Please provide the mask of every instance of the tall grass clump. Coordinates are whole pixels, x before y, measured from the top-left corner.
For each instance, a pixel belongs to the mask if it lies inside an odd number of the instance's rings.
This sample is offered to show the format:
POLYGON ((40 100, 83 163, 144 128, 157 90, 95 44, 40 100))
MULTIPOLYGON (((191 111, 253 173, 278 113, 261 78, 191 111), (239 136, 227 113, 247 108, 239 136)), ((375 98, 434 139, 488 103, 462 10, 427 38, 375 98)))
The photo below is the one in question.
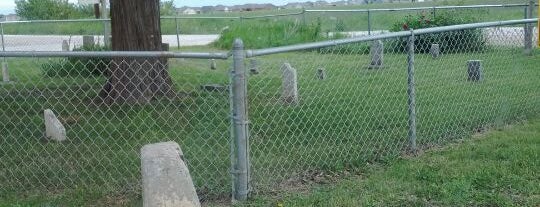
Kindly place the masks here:
MULTIPOLYGON (((50 61, 40 66, 44 75, 48 77, 92 77, 104 75, 109 65, 111 60, 110 58, 96 57, 70 57, 68 58, 60 59, 56 61, 50 61)), ((92 45, 73 49, 73 51, 106 51, 110 49, 102 46, 96 45, 92 45)))
POLYGON ((222 49, 231 49, 232 43, 234 39, 238 38, 242 39, 246 48, 255 49, 288 45, 301 43, 312 42, 325 39, 321 31, 321 22, 319 21, 309 24, 305 24, 298 21, 286 20, 277 20, 266 19, 262 20, 252 21, 236 25, 222 31, 221 37, 213 45, 222 49))

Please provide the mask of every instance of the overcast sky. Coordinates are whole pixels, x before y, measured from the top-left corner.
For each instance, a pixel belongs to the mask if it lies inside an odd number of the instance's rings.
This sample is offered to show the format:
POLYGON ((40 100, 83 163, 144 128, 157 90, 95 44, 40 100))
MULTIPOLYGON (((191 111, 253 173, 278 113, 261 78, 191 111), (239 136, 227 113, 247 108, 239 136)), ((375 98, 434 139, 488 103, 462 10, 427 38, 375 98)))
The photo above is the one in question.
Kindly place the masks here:
MULTIPOLYGON (((233 5, 249 3, 271 3, 277 5, 283 5, 290 2, 297 2, 308 1, 306 0, 218 0, 174 0, 176 7, 189 6, 198 6, 215 5, 219 4, 226 5, 233 5)), ((0 0, 0 13, 5 14, 14 13, 15 4, 14 1, 16 0, 0 0)), ((77 3, 77 0, 69 0, 70 2, 77 3)))

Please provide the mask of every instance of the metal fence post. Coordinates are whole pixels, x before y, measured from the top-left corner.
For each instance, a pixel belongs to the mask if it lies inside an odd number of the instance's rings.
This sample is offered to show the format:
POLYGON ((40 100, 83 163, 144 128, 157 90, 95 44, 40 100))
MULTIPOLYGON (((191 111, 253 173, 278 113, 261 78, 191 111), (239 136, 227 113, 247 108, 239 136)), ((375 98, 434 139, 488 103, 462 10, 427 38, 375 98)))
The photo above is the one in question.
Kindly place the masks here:
MULTIPOLYGON (((525 24, 524 29, 524 52, 527 56, 528 55, 532 54, 533 36, 533 28, 534 28, 533 24, 525 24)), ((533 18, 533 14, 535 6, 535 2, 534 0, 530 0, 528 6, 525 7, 525 19, 528 19, 533 18)))
POLYGON ((411 35, 408 41, 408 69, 407 71, 408 73, 407 77, 408 87, 407 91, 408 95, 408 122, 409 126, 408 135, 410 147, 413 153, 417 151, 416 140, 417 136, 416 135, 416 101, 414 73, 414 61, 415 45, 414 41, 415 41, 414 31, 411 29, 411 35))
POLYGON ((105 47, 109 47, 110 45, 109 36, 110 38, 110 30, 108 17, 107 8, 106 9, 107 0, 101 0, 101 18, 104 19, 103 25, 104 27, 104 45, 105 47))
POLYGON ((435 5, 432 9, 433 17, 433 21, 436 17, 436 9, 435 5))
POLYGON ((234 179, 233 184, 234 191, 233 194, 233 200, 242 201, 247 199, 250 190, 249 183, 250 169, 249 158, 248 115, 247 108, 247 77, 244 63, 245 57, 244 45, 241 39, 235 39, 233 46, 233 68, 231 72, 232 78, 232 99, 233 109, 231 119, 234 126, 232 130, 234 131, 234 140, 231 144, 235 144, 235 151, 230 153, 235 153, 235 159, 234 166, 231 166, 234 179))
MULTIPOLYGON (((1 63, 2 72, 2 76, 3 82, 8 82, 10 81, 9 78, 8 64, 5 55, 2 59, 2 65, 1 63)), ((2 23, 0 23, 1 37, 2 51, 4 52, 6 51, 5 47, 4 30, 4 24, 2 23)))
POLYGON ((369 9, 367 10, 368 20, 368 35, 371 35, 371 13, 369 9))
POLYGON ((179 34, 180 36, 178 21, 178 15, 176 12, 175 20, 176 30, 177 44, 177 48, 180 49, 180 38, 179 34))

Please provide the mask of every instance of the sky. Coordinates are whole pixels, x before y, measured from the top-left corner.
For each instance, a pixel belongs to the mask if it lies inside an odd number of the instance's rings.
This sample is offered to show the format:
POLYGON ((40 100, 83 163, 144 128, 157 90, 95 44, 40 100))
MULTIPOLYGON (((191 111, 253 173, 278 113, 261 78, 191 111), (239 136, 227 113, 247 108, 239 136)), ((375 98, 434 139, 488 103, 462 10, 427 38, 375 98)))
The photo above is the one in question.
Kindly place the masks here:
MULTIPOLYGON (((174 0, 176 7, 189 6, 195 6, 197 7, 202 6, 222 4, 223 5, 235 5, 249 3, 271 3, 275 5, 283 5, 290 2, 297 2, 308 1, 306 0, 174 0)), ((15 0, 0 0, 0 14, 5 14, 14 13, 15 5, 15 0)), ((69 0, 70 2, 77 3, 77 0, 69 0)))

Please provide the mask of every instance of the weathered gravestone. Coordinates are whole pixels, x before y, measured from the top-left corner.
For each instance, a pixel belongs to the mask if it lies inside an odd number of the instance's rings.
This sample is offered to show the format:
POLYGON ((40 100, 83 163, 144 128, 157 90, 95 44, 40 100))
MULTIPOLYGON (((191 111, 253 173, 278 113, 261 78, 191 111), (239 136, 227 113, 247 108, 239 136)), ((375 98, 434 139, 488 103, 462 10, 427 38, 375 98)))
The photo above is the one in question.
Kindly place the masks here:
POLYGON ((173 141, 145 145, 141 149, 141 164, 143 196, 143 207, 174 207, 178 206, 187 207, 199 207, 200 203, 192 180, 179 145, 173 141))
POLYGON ((433 58, 438 58, 440 55, 440 48, 439 44, 432 44, 430 48, 430 53, 433 58))
POLYGON ((281 68, 282 72, 282 100, 286 103, 294 104, 298 103, 299 98, 298 96, 297 75, 297 71, 288 63, 284 63, 281 68))
POLYGON ((44 109, 44 118, 46 131, 45 136, 46 134, 46 138, 56 141, 62 141, 66 140, 66 131, 63 125, 62 124, 55 115, 50 109, 46 109, 45 111, 44 109))
POLYGON ((83 47, 87 48, 92 47, 95 45, 94 38, 94 36, 90 36, 86 35, 84 36, 83 37, 83 47))
POLYGON ((259 65, 257 60, 255 59, 250 59, 250 68, 249 66, 250 73, 256 75, 254 74, 259 74, 259 65))
POLYGON ((217 65, 215 59, 211 59, 210 68, 212 70, 216 70, 217 69, 217 65))
POLYGON ((467 75, 468 73, 468 80, 471 81, 480 81, 483 79, 482 68, 482 61, 480 60, 469 60, 467 64, 468 66, 467 75))
POLYGON ((319 68, 317 71, 317 78, 321 80, 327 79, 326 78, 326 73, 324 68, 319 68))
POLYGON ((376 40, 371 43, 370 51, 371 57, 371 62, 368 68, 373 69, 383 68, 384 50, 384 45, 382 41, 380 40, 376 40))

